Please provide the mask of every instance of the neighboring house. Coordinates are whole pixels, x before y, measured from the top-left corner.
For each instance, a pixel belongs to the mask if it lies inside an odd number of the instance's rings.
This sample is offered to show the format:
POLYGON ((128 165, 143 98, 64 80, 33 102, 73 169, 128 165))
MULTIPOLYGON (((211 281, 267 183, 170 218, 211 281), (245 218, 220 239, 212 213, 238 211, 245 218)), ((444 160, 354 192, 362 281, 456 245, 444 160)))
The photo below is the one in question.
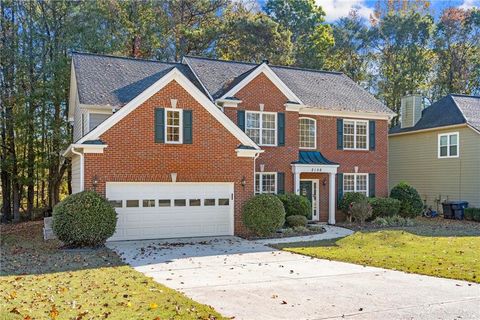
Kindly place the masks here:
POLYGON ((345 192, 358 191, 370 196, 386 196, 388 192, 387 152, 388 122, 395 114, 343 74, 269 65, 265 62, 256 64, 187 57, 180 64, 89 54, 75 53, 72 64, 69 118, 74 127, 74 142, 64 154, 72 159, 72 188, 74 193, 86 189, 92 189, 106 196, 115 206, 119 215, 116 233, 111 239, 129 239, 246 234, 241 217, 243 203, 255 194, 293 192, 307 196, 312 202, 312 220, 336 223, 336 202, 345 192))
POLYGON ((402 181, 407 182, 417 189, 423 200, 434 209, 442 211, 441 202, 448 200, 467 200, 472 207, 480 207, 480 97, 450 94, 423 110, 422 97, 415 95, 406 96, 402 99, 400 124, 389 131, 389 158, 390 188, 402 181))

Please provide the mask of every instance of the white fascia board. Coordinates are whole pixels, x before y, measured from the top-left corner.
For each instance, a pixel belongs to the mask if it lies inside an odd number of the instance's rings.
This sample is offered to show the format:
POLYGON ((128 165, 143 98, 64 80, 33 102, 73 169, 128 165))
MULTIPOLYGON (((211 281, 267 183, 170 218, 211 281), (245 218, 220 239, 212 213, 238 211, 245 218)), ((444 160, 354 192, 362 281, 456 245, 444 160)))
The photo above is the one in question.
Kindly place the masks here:
POLYGON ((243 100, 221 99, 214 100, 216 101, 214 102, 222 107, 226 108, 228 107, 232 108, 236 108, 242 101, 243 100))
POLYGON ((460 124, 444 126, 440 126, 431 128, 417 130, 405 131, 407 132, 390 133, 389 136, 398 136, 412 134, 427 132, 443 130, 459 128, 464 127, 469 127, 475 131, 478 132, 476 129, 465 123, 460 124))
POLYGON ((294 101, 303 104, 302 102, 291 90, 275 73, 268 65, 264 62, 254 70, 246 77, 221 97, 218 99, 224 99, 230 97, 232 97, 240 90, 261 73, 263 72, 272 82, 290 101, 294 101))
POLYGON ((82 149, 83 153, 103 153, 103 150, 109 145, 103 144, 104 145, 96 144, 81 144, 75 143, 77 144, 70 144, 68 148, 64 151, 62 155, 65 157, 69 157, 71 153, 72 148, 77 149, 82 149))
POLYGON ((176 81, 180 85, 196 100, 218 121, 239 140, 241 144, 250 146, 256 149, 261 149, 236 125, 211 101, 176 68, 173 68, 170 72, 153 84, 148 88, 103 122, 93 130, 87 134, 76 143, 80 144, 89 140, 97 140, 105 132, 118 122, 125 117, 172 81, 176 81))
POLYGON ((253 158, 257 156, 259 153, 263 153, 264 151, 265 150, 241 149, 235 149, 236 152, 238 157, 249 157, 253 158))
POLYGON ((318 115, 322 116, 343 117, 356 118, 363 119, 386 120, 390 121, 396 114, 384 113, 362 112, 347 111, 337 110, 323 109, 315 107, 311 107, 304 105, 286 103, 285 106, 285 111, 291 111, 298 112, 302 115, 318 115))

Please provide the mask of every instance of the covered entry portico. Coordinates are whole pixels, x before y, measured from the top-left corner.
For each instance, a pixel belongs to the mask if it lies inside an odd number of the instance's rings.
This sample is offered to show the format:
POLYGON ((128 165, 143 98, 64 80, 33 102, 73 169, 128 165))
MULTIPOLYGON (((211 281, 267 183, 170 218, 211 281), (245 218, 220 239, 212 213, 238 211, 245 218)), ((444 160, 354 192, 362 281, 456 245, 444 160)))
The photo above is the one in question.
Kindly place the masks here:
POLYGON ((301 187, 303 183, 304 189, 310 185, 307 181, 311 181, 311 189, 309 193, 313 208, 317 213, 313 212, 312 219, 318 221, 320 216, 319 212, 320 206, 320 199, 319 190, 321 185, 326 184, 326 180, 325 175, 328 175, 328 224, 335 224, 335 217, 336 205, 335 201, 336 189, 336 175, 339 165, 326 159, 320 152, 314 151, 299 151, 299 160, 292 163, 292 172, 294 176, 294 190, 297 195, 301 194, 301 187), (301 178, 302 173, 308 178, 301 178))

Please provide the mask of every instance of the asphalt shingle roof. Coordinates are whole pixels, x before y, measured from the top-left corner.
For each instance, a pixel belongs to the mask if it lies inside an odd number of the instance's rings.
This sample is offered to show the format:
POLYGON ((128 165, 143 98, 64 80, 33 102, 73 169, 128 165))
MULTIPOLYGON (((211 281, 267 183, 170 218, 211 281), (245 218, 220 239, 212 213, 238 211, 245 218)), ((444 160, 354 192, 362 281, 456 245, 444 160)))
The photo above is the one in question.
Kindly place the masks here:
POLYGON ((390 129, 389 133, 392 134, 416 131, 420 130, 467 123, 478 130, 480 130, 480 97, 475 96, 471 96, 450 94, 439 100, 423 110, 422 116, 415 126, 401 129, 400 124, 390 129))
MULTIPOLYGON (((195 57, 186 57, 185 61, 189 64, 164 62, 86 53, 73 53, 73 62, 75 69, 80 103, 94 105, 110 105, 116 107, 121 107, 130 101, 174 68, 178 69, 203 92, 207 91, 213 99, 219 98, 257 68, 260 64, 219 60, 195 57)), ((312 70, 278 66, 270 66, 280 79, 309 107, 335 110, 354 111, 393 114, 393 112, 349 78, 341 73, 312 70)))
MULTIPOLYGON (((383 113, 394 114, 378 100, 348 77, 341 73, 270 65, 270 67, 276 74, 304 103, 310 107, 335 110, 383 113)), ((214 99, 219 98, 238 82, 255 69, 259 64, 219 60, 197 57, 185 57, 188 63, 214 99)))
POLYGON ((198 87, 203 91, 200 85, 188 67, 182 64, 174 63, 168 63, 156 61, 85 53, 73 53, 72 58, 76 73, 77 85, 80 103, 92 105, 109 105, 117 107, 123 106, 145 90, 165 75, 174 68, 177 68, 198 87))

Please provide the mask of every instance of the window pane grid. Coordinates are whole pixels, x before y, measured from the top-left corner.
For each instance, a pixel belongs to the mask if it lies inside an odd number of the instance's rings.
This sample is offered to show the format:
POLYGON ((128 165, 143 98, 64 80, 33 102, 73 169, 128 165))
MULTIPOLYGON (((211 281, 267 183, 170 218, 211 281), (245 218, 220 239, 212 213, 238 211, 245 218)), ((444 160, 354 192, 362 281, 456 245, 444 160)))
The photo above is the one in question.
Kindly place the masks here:
POLYGON ((364 194, 366 196, 368 196, 368 174, 344 174, 343 181, 343 192, 345 193, 352 192, 356 192, 364 194))
POLYGON ((255 176, 255 194, 275 194, 276 192, 276 174, 274 173, 257 173, 255 176))
POLYGON ((458 147, 458 133, 451 133, 449 134, 445 134, 439 135, 439 157, 457 157, 459 152, 458 147))
POLYGON ((166 141, 169 142, 180 142, 180 128, 181 130, 180 121, 180 112, 182 111, 171 110, 167 110, 166 113, 166 141))
POLYGON ((316 130, 316 124, 315 120, 311 119, 300 119, 299 126, 299 144, 300 148, 315 148, 316 130))
POLYGON ((246 125, 245 132, 255 143, 263 145, 275 145, 276 141, 276 115, 268 113, 248 112, 246 114, 246 125))
POLYGON ((368 149, 368 122, 364 121, 348 120, 344 120, 343 125, 343 146, 345 149, 364 150, 368 149))

